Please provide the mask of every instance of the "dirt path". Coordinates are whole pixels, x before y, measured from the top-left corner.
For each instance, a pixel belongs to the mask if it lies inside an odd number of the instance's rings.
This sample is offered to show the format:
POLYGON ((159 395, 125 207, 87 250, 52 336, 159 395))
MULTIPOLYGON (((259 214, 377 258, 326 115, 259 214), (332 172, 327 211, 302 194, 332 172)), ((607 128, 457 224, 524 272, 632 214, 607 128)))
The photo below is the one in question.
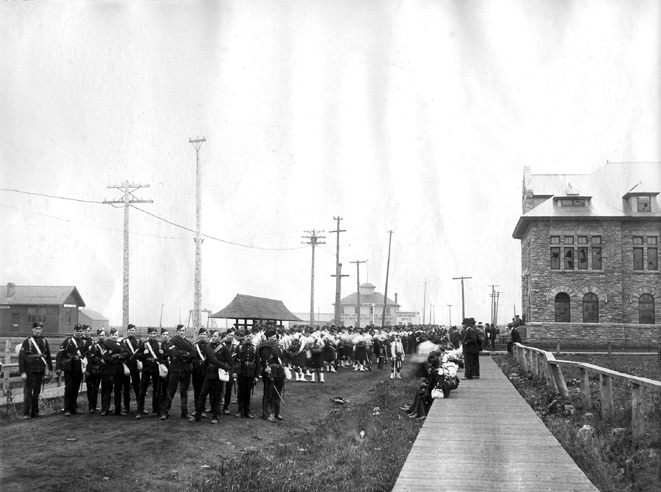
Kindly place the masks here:
MULTIPOLYGON (((125 417, 82 414, 71 417, 56 414, 26 421, 5 421, 0 427, 0 491, 51 491, 56 490, 79 491, 148 491, 157 490, 161 492, 186 490, 193 474, 204 474, 204 467, 230 456, 237 457, 246 450, 259 448, 302 430, 324 418, 335 404, 329 399, 339 395, 353 404, 360 402, 377 383, 388 378, 388 371, 357 372, 341 368, 336 374, 326 374, 326 384, 288 381, 284 391, 283 422, 270 423, 258 418, 252 420, 223 415, 217 425, 211 425, 207 419, 198 424, 190 423, 173 412, 166 422, 150 415, 136 421, 134 412, 125 417)), ((261 415, 261 399, 262 387, 261 382, 255 387, 251 408, 256 417, 261 415)), ((86 408, 86 399, 81 395, 79 405, 86 408)), ((171 408, 179 409, 178 397, 171 408)), ((188 406, 193 396, 191 387, 188 406)), ((236 412, 234 403, 229 411, 236 412)))

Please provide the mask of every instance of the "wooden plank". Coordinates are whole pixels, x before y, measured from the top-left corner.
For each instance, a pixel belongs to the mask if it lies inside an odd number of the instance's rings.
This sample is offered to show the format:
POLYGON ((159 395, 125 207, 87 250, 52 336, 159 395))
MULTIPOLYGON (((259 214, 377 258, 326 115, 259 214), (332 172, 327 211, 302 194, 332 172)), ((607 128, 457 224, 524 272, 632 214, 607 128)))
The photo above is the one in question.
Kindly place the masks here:
POLYGON ((492 360, 483 358, 481 362, 482 379, 463 382, 448 398, 434 402, 403 467, 393 490, 400 491, 449 490, 458 492, 476 490, 508 491, 523 490, 592 491, 596 489, 492 360))

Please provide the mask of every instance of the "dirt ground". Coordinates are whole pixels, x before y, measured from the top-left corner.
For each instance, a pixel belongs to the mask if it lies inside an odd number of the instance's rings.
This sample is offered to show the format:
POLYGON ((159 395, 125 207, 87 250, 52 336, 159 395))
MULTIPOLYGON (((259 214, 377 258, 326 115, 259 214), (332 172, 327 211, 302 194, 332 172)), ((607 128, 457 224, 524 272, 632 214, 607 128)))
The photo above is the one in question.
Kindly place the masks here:
MULTIPOLYGON (((192 475, 205 473, 205 465, 212 465, 225 457, 237 457, 243 452, 262 447, 313 425, 325 417, 335 405, 330 399, 339 396, 349 401, 348 405, 360 402, 377 383, 389 377, 388 369, 358 372, 345 368, 326 375, 326 384, 288 381, 285 388, 282 422, 272 423, 260 419, 262 386, 260 381, 255 388, 250 411, 257 416, 254 420, 235 418, 236 404, 230 406, 231 415, 221 416, 218 425, 211 425, 208 418, 198 424, 179 417, 179 397, 174 400, 169 420, 163 422, 156 416, 145 416, 140 420, 135 419, 135 402, 132 395, 132 412, 127 416, 112 416, 102 417, 98 414, 81 414, 69 417, 56 413, 29 420, 4 420, 0 427, 0 488, 3 492, 18 491, 147 491, 158 490, 162 492, 187 490, 192 475)), ((87 408, 86 395, 80 395, 78 407, 87 408)), ((192 386, 189 395, 189 408, 192 412, 192 386)), ((145 408, 151 409, 149 394, 145 408)))

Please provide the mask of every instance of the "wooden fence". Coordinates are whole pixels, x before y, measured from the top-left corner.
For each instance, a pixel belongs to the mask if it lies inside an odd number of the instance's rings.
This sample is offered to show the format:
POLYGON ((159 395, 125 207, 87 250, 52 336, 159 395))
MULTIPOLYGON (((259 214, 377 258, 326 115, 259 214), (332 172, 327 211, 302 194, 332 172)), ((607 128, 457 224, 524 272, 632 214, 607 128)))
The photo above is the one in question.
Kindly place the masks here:
POLYGON ((602 415, 604 419, 609 420, 613 415, 613 392, 612 379, 619 379, 629 383, 631 387, 632 431, 634 439, 639 439, 645 435, 645 418, 643 408, 643 388, 661 393, 661 382, 646 378, 629 375, 590 364, 563 360, 556 360, 553 353, 516 343, 513 347, 513 354, 515 358, 525 371, 531 373, 535 378, 546 381, 547 385, 557 394, 565 398, 569 398, 569 392, 562 371, 562 367, 577 367, 580 372, 580 390, 582 402, 588 407, 592 404, 589 377, 590 373, 599 375, 602 415))
MULTIPOLYGON (((18 392, 22 393, 23 389, 23 381, 18 371, 18 359, 15 348, 16 344, 24 341, 18 339, 6 338, 4 341, 4 352, 2 358, 2 387, 0 390, 0 405, 9 405, 13 403, 14 395, 18 392)), ((44 384, 44 389, 59 388, 63 386, 63 375, 57 376, 53 371, 51 380, 44 384)), ((53 367, 55 364, 55 354, 52 353, 53 363, 53 367)))

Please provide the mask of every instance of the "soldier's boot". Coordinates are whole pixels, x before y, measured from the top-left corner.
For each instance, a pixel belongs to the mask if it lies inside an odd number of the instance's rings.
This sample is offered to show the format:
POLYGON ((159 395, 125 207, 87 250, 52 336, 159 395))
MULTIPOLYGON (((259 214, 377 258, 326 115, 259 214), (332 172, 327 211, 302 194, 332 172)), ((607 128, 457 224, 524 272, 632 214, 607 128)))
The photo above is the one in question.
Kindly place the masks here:
POLYGON ((314 383, 315 381, 315 373, 314 371, 311 375, 311 380, 309 381, 314 383))
POLYGON ((319 382, 321 383, 325 383, 324 378, 324 373, 320 373, 319 376, 319 382))

